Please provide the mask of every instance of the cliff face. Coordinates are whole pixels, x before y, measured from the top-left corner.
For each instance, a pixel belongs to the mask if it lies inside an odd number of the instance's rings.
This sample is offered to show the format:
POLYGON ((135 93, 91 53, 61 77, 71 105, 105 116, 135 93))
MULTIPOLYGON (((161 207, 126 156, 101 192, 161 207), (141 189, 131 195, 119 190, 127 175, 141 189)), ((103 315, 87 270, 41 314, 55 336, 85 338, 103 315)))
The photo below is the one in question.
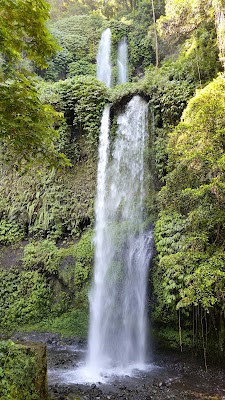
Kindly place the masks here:
MULTIPOLYGON (((224 210, 224 163, 223 76, 210 83, 221 69, 219 61, 215 27, 211 20, 203 21, 186 37, 179 36, 178 44, 168 43, 159 38, 161 68, 155 68, 155 52, 154 33, 150 2, 141 1, 135 13, 115 14, 113 21, 87 14, 62 19, 51 24, 52 31, 59 40, 61 48, 49 63, 49 67, 39 80, 37 85, 42 103, 51 104, 60 115, 54 127, 59 135, 56 147, 70 159, 72 165, 61 169, 49 169, 44 165, 33 164, 30 169, 11 170, 5 156, 1 154, 0 217, 0 277, 3 284, 0 290, 0 326, 4 332, 20 328, 47 329, 73 335, 85 335, 87 330, 88 310, 87 292, 92 273, 93 251, 94 203, 95 199, 99 128, 103 108, 106 103, 111 102, 111 138, 115 137, 117 128, 117 116, 134 94, 139 94, 147 100, 149 105, 149 141, 145 151, 148 162, 148 195, 145 204, 146 225, 155 223, 155 238, 157 254, 150 275, 149 295, 151 312, 156 335, 160 342, 167 346, 199 349, 209 339, 207 326, 213 339, 215 322, 217 337, 216 343, 211 340, 211 348, 222 354, 224 350, 224 318, 223 314, 224 260, 223 226, 224 210), (129 83, 109 89, 95 79, 95 57, 102 29, 109 26, 112 31, 112 48, 113 82, 115 86, 117 73, 116 58, 118 43, 126 35, 129 49, 129 83), (204 89, 195 96, 196 89, 204 89)), ((157 18, 163 13, 162 5, 156 9, 157 18)))
MULTIPOLYGON (((1 289, 1 309, 0 316, 2 332, 11 332, 19 326, 34 324, 49 318, 53 320, 72 308, 81 312, 83 321, 77 331, 77 335, 85 335, 87 327, 87 287, 91 274, 93 253, 92 238, 92 231, 94 220, 94 204, 96 184, 96 159, 94 155, 87 155, 84 145, 82 149, 82 158, 77 164, 66 171, 60 172, 35 168, 23 175, 8 170, 2 167, 1 204, 1 229, 0 272, 2 284, 1 289)), ((64 324, 64 330, 71 329, 68 324, 64 324)), ((76 320, 80 317, 72 316, 76 320)))

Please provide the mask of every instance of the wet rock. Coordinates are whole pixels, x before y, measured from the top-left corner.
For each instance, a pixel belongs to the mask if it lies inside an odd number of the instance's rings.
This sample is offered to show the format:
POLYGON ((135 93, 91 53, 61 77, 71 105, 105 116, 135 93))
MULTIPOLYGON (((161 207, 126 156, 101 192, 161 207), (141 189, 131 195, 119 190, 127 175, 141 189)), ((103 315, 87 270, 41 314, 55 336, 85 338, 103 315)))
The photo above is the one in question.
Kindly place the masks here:
MULTIPOLYGON (((188 363, 178 360, 177 356, 164 358, 164 356, 157 360, 156 365, 163 367, 152 373, 148 372, 141 374, 141 378, 126 376, 108 383, 99 383, 91 385, 67 384, 63 383, 63 373, 68 369, 76 368, 84 356, 83 350, 80 351, 81 346, 85 346, 85 341, 81 340, 79 345, 79 338, 65 339, 60 338, 60 336, 52 334, 37 334, 33 332, 31 336, 33 340, 48 344, 48 363, 50 370, 57 374, 59 378, 54 379, 54 375, 49 374, 49 393, 51 400, 72 400, 76 399, 85 400, 178 400, 204 400, 212 398, 219 400, 225 400, 223 397, 225 390, 225 373, 217 370, 209 372, 207 376, 201 367, 195 362, 188 363), (62 371, 61 378, 60 373, 61 369, 62 371)), ((24 343, 28 340, 28 334, 24 334, 24 343)))

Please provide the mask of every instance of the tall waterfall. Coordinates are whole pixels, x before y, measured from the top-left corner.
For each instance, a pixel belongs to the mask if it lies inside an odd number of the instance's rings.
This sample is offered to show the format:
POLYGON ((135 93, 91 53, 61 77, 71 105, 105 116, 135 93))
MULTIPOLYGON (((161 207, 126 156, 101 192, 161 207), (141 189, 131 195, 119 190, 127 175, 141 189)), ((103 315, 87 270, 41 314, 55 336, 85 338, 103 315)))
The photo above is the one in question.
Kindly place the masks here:
POLYGON ((128 104, 124 113, 120 114, 117 121, 118 129, 114 142, 109 145, 109 107, 105 109, 103 114, 99 150, 98 179, 97 186, 95 240, 95 266, 94 279, 90 295, 90 321, 87 365, 89 370, 96 378, 105 373, 108 368, 118 368, 125 372, 127 367, 139 365, 145 363, 146 345, 146 313, 145 309, 147 272, 151 255, 152 239, 152 233, 143 231, 143 204, 145 196, 144 173, 144 152, 147 136, 146 118, 147 112, 147 104, 140 96, 135 96, 128 104))
POLYGON ((104 31, 103 31, 100 42, 97 57, 97 79, 98 79, 103 82, 109 87, 111 86, 111 59, 110 61, 111 55, 111 31, 109 28, 104 31))
POLYGON ((119 43, 118 48, 117 66, 118 68, 118 83, 121 84, 126 83, 127 81, 127 75, 128 55, 128 51, 126 37, 123 37, 119 43))

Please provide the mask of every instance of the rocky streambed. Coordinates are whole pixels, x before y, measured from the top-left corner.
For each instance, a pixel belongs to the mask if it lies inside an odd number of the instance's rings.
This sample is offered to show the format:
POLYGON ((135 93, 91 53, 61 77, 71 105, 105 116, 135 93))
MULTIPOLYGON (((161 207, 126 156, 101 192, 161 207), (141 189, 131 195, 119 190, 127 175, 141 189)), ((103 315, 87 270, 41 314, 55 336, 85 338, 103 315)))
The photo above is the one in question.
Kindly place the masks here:
POLYGON ((112 375, 104 378, 102 382, 89 383, 85 383, 85 377, 81 378, 82 363, 85 358, 86 349, 86 345, 85 341, 77 339, 62 339, 59 335, 55 335, 47 333, 30 333, 28 334, 16 334, 13 339, 46 343, 48 350, 48 370, 49 392, 50 399, 55 400, 88 400, 92 399, 101 400, 114 400, 118 399, 131 400, 148 400, 152 399, 163 400, 181 400, 185 399, 189 400, 198 399, 225 400, 225 371, 218 368, 209 368, 206 373, 203 362, 196 360, 188 359, 187 356, 175 355, 155 355, 145 370, 141 371, 136 371, 120 376, 112 375))

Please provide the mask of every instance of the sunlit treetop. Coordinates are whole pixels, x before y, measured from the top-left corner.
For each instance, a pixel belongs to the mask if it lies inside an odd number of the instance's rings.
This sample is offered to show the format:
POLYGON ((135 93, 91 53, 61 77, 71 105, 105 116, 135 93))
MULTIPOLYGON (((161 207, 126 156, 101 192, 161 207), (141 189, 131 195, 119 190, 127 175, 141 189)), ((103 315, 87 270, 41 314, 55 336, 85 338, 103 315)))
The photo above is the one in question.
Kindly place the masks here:
POLYGON ((0 52, 9 60, 15 61, 19 59, 22 55, 34 61, 37 66, 44 66, 46 58, 50 56, 54 51, 56 46, 52 37, 49 33, 45 25, 46 22, 49 17, 49 5, 43 0, 0 0, 0 17, 1 21, 0 28, 0 52))
POLYGON ((158 27, 160 32, 163 37, 172 39, 173 40, 179 39, 180 35, 185 35, 193 31, 203 20, 210 19, 213 13, 212 2, 203 0, 166 0, 165 9, 165 14, 167 15, 161 17, 158 22, 158 27))
POLYGON ((165 16, 160 17, 158 21, 158 31, 163 38, 174 41, 179 40, 182 35, 187 35, 199 26, 202 22, 209 21, 214 21, 217 35, 217 42, 221 60, 225 68, 225 0, 166 0, 165 7, 165 16))

